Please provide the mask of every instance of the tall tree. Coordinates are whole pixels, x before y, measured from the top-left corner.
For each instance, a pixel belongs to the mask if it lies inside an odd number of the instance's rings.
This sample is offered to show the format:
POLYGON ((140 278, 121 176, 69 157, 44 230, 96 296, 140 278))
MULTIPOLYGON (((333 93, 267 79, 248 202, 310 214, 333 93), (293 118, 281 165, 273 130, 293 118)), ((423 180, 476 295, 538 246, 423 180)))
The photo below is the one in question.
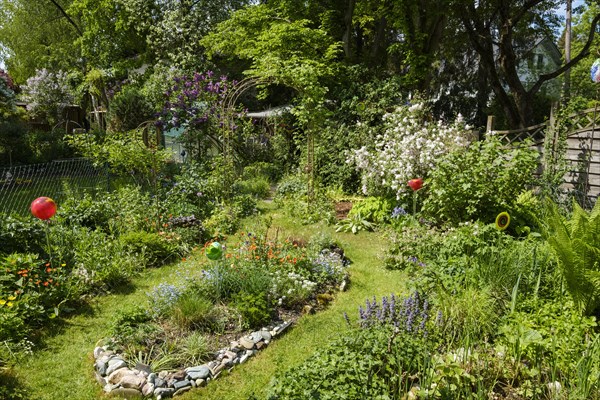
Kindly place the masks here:
POLYGON ((584 45, 578 54, 573 57, 570 62, 564 64, 555 70, 541 75, 529 88, 525 87, 518 74, 519 63, 523 61, 523 55, 538 40, 544 35, 551 35, 557 25, 557 18, 553 10, 561 2, 538 0, 521 0, 517 1, 498 0, 490 2, 463 2, 460 17, 471 44, 480 57, 480 63, 486 74, 489 82, 511 128, 522 128, 534 124, 534 97, 540 90, 543 84, 559 76, 589 54, 589 50, 600 14, 593 19, 584 45))
POLYGON ((13 78, 19 84, 23 83, 39 69, 46 68, 54 70, 66 69, 77 64, 81 57, 78 49, 72 44, 80 34, 65 17, 62 11, 71 4, 70 0, 57 1, 21 0, 0 0, 0 41, 8 54, 5 63, 13 78))

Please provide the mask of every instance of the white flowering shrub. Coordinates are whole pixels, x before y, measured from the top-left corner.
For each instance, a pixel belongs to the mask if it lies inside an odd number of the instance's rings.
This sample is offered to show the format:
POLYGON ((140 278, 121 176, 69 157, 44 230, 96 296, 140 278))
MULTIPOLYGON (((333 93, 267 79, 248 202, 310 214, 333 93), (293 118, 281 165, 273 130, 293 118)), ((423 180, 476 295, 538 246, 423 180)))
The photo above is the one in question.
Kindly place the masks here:
POLYGON ((27 104, 27 109, 30 114, 35 117, 46 117, 50 123, 55 123, 60 121, 62 117, 62 112, 64 108, 73 103, 74 99, 69 88, 67 73, 60 71, 56 73, 43 69, 37 71, 36 75, 28 79, 26 84, 23 88, 23 99, 27 104))
POLYGON ((408 106, 399 106, 392 112, 383 116, 384 126, 383 133, 376 136, 376 140, 371 147, 364 146, 350 152, 347 162, 354 165, 361 174, 362 180, 362 190, 364 194, 394 194, 398 199, 406 192, 410 190, 407 185, 408 180, 419 177, 425 178, 436 165, 441 156, 459 147, 465 147, 468 143, 468 131, 469 127, 464 124, 461 116, 451 124, 446 124, 442 121, 431 121, 428 117, 427 108, 421 103, 408 106))

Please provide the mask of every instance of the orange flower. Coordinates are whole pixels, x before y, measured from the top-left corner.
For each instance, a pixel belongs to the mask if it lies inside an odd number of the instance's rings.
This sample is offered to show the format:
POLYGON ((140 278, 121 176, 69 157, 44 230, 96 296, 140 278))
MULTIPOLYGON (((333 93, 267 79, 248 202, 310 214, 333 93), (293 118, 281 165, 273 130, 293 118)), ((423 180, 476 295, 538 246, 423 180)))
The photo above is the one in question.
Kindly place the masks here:
POLYGON ((46 272, 48 273, 52 272, 52 268, 48 268, 50 267, 46 268, 46 272))
POLYGON ((45 266, 48 267, 52 264, 49 263, 46 263, 45 266))
POLYGON ((47 287, 49 284, 50 283, 46 281, 42 283, 44 284, 43 285, 47 287))

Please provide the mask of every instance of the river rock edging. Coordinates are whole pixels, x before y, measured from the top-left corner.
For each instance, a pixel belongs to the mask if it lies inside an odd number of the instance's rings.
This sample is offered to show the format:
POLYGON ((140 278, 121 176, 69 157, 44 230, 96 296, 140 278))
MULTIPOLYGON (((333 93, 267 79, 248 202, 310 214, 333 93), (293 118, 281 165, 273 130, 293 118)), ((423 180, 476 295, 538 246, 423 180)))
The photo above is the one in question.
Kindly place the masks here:
POLYGON ((165 371, 155 372, 147 365, 139 363, 131 370, 122 355, 115 353, 106 346, 99 346, 94 349, 94 362, 96 380, 102 385, 105 392, 111 395, 120 396, 128 399, 135 398, 153 397, 159 400, 176 396, 186 392, 193 388, 206 386, 210 381, 216 379, 225 370, 230 371, 237 365, 245 362, 259 351, 265 348, 276 337, 284 333, 291 324, 288 320, 276 325, 266 327, 251 333, 231 342, 229 346, 218 351, 212 361, 204 364, 174 371, 165 371))

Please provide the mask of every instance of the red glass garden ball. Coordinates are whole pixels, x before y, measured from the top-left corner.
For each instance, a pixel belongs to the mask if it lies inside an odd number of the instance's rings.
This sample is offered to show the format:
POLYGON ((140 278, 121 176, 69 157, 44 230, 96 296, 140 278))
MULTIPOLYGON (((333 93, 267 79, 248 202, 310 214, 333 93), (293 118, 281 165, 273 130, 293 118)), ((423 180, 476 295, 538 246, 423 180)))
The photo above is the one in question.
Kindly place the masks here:
POLYGON ((39 219, 43 220, 47 220, 54 216, 56 212, 57 208, 56 204, 51 198, 47 197, 39 197, 34 200, 31 204, 31 212, 33 216, 39 219))
POLYGON ((408 181, 408 186, 414 191, 416 191, 422 188, 423 184, 423 179, 421 178, 416 178, 408 181))

